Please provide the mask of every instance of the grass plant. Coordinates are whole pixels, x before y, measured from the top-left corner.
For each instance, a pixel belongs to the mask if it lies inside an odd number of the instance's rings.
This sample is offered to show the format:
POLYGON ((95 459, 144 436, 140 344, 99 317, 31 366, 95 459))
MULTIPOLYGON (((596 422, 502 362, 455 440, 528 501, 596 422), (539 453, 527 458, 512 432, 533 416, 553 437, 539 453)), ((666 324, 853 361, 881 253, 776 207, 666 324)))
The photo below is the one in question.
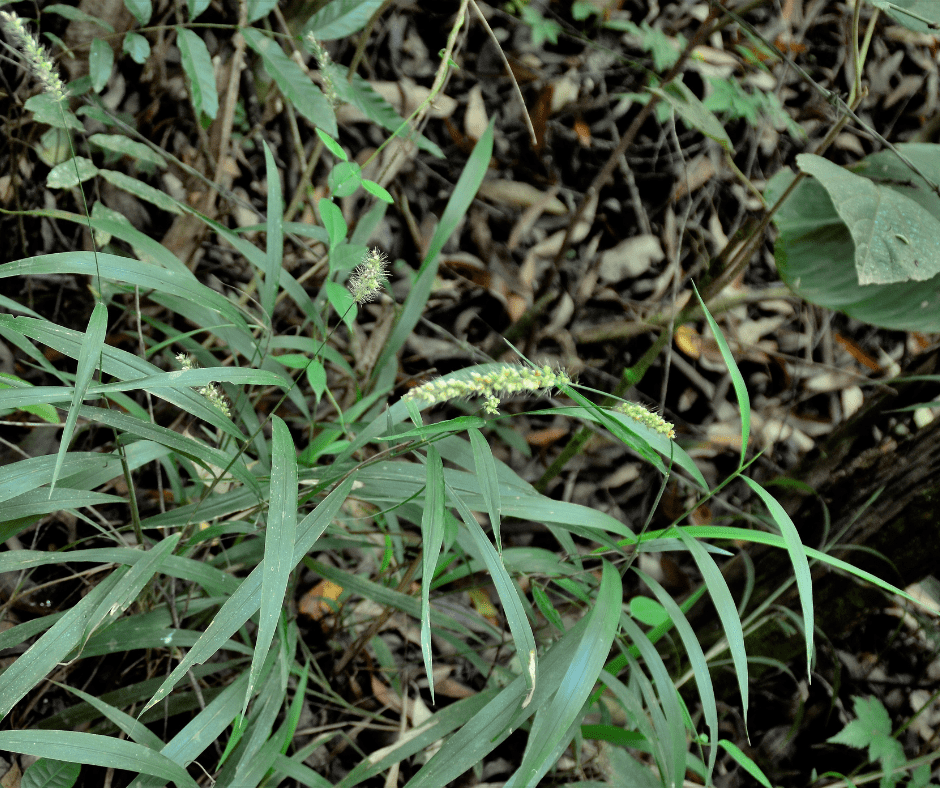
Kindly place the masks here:
MULTIPOLYGON (((644 408, 578 385, 564 369, 544 363, 481 363, 408 388, 399 377, 399 353, 427 307, 443 247, 463 223, 492 158, 494 124, 475 142, 418 267, 404 288, 369 239, 392 197, 339 142, 334 106, 350 101, 387 134, 432 149, 416 124, 444 85, 468 2, 460 4, 427 102, 402 119, 364 83, 331 61, 321 42, 359 32, 380 4, 334 0, 305 20, 304 38, 283 42, 247 14, 233 36, 255 53, 295 124, 316 126, 316 156, 333 156, 311 225, 291 221, 274 152, 263 145, 266 210, 251 232, 264 234, 263 246, 206 213, 112 167, 94 162, 55 67, 19 16, 3 11, 4 24, 26 67, 62 112, 57 125, 77 141, 55 183, 92 194, 98 178, 198 227, 251 266, 253 278, 245 290, 213 288, 190 264, 96 202, 86 213, 52 212, 57 220, 86 225, 105 247, 28 257, 0 265, 0 279, 69 275, 92 284, 94 305, 85 330, 70 328, 5 298, 0 335, 17 353, 19 373, 1 378, 0 413, 23 421, 27 413, 61 431, 59 450, 10 462, 0 474, 0 572, 16 579, 10 599, 56 601, 53 612, 21 621, 0 633, 1 648, 20 650, 0 674, 0 750, 40 758, 28 770, 32 784, 70 785, 118 770, 135 786, 340 786, 387 784, 442 788, 480 765, 511 736, 523 750, 505 786, 545 785, 563 754, 592 748, 639 785, 713 784, 718 753, 727 753, 763 784, 770 784, 752 760, 721 734, 711 671, 715 661, 729 657, 747 721, 749 689, 745 633, 757 619, 739 609, 718 564, 732 542, 770 545, 789 554, 799 595, 808 672, 815 655, 811 563, 826 563, 904 597, 904 591, 802 542, 793 521, 749 473, 750 400, 744 380, 704 300, 695 306, 711 327, 731 377, 741 416, 740 457, 736 471, 712 490, 668 423, 644 408), (626 445, 665 480, 675 479, 692 503, 668 528, 634 530, 607 513, 545 496, 492 450, 519 412, 499 413, 500 400, 522 393, 529 411, 561 416, 626 445), (736 479, 744 479, 765 510, 740 527, 687 525, 688 515, 736 479), (357 332, 360 309, 376 301, 395 312, 372 369, 363 375, 335 341, 357 332), (638 554, 686 552, 703 579, 691 596, 677 600, 636 564, 638 554), (384 740, 333 781, 315 767, 325 751, 358 750, 361 730, 379 730, 384 740), (702 712, 693 716, 660 647, 670 639, 682 644, 702 712), (724 635, 706 654, 686 613, 706 595, 714 606, 724 635), (556 550, 518 546, 507 535, 507 522, 535 522, 555 541, 556 550), (296 276, 284 266, 286 243, 317 250, 319 278, 296 276), (328 97, 281 47, 312 46, 328 97), (410 663, 382 637, 393 625, 416 648, 410 663), (475 689, 458 700, 444 691, 450 671, 466 676, 475 689), (99 670, 111 675, 111 691, 97 696, 80 688, 99 670), (145 486, 160 490, 158 510, 141 513, 136 501, 145 486), (112 343, 112 328, 127 312, 134 344, 112 343), (625 579, 647 588, 645 613, 624 594, 625 579), (67 544, 51 544, 58 517, 73 524, 67 544), (457 401, 465 414, 439 419, 430 409, 457 401), (316 592, 298 620, 298 599, 313 577, 316 592), (323 709, 324 725, 315 726, 311 709, 323 709)), ((208 57, 193 8, 177 30, 195 118, 216 124, 236 107, 195 71, 208 57)), ((140 164, 173 160, 95 102, 99 63, 81 94, 117 137, 109 143, 140 164)), ((147 26, 149 2, 127 4, 147 26)))

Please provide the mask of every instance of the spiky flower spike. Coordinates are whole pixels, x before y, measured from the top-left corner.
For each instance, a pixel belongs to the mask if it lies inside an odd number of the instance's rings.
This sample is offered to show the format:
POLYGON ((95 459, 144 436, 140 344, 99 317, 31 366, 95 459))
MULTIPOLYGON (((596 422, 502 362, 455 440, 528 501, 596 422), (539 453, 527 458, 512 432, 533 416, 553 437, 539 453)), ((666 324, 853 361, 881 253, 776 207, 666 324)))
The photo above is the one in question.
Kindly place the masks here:
POLYGON ((484 412, 497 416, 500 400, 504 397, 520 393, 547 393, 553 388, 559 388, 572 382, 565 371, 554 371, 547 364, 540 369, 516 365, 505 364, 487 373, 471 372, 469 379, 436 379, 415 388, 406 393, 403 398, 433 404, 457 399, 484 397, 484 412))
POLYGON ((637 403, 631 402, 624 402, 616 406, 614 410, 625 415, 659 433, 671 439, 675 438, 674 425, 665 421, 662 417, 655 413, 648 410, 637 403))
POLYGON ((67 96, 67 90, 48 52, 40 45, 38 40, 28 29, 22 20, 14 13, 3 10, 0 14, 0 23, 26 59, 29 69, 37 79, 41 82, 46 93, 53 97, 58 102, 63 102, 67 96))
POLYGON ((347 286, 356 303, 360 305, 374 300, 387 276, 387 261, 384 255, 377 249, 372 249, 363 259, 350 276, 347 286))
POLYGON ((333 62, 329 54, 326 49, 312 32, 307 34, 305 39, 320 67, 320 70, 323 81, 323 93, 331 105, 335 110, 342 103, 336 89, 331 71, 331 67, 333 62))
MULTIPOLYGON (((211 381, 209 384, 198 389, 198 393, 203 397, 214 407, 224 415, 230 418, 231 412, 227 398, 218 385, 211 381)), ((188 370, 195 369, 196 365, 192 358, 185 354, 181 353, 176 355, 176 359, 180 364, 183 370, 188 370)))

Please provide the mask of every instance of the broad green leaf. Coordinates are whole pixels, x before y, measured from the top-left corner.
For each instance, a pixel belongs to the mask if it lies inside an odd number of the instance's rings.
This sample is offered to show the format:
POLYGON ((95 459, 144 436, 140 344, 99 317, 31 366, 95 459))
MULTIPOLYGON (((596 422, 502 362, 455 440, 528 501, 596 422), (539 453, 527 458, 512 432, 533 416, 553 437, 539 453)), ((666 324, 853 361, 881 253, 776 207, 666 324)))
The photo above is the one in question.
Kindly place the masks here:
MULTIPOLYGON (((149 708, 164 698, 192 665, 200 664, 216 653, 228 640, 261 606, 262 584, 266 563, 262 560, 227 600, 198 641, 174 669, 144 708, 149 708)), ((329 525, 348 495, 356 475, 350 474, 298 525, 290 565, 295 567, 311 548, 318 538, 329 525)), ((5 674, 0 674, 1 683, 5 674)))
POLYGON ((247 7, 248 12, 247 19, 248 23, 251 24, 267 15, 277 4, 277 0, 247 0, 247 7))
POLYGON ((267 217, 266 232, 266 264, 261 291, 261 302, 262 312, 269 326, 273 316, 283 258, 283 221, 284 205, 279 172, 266 142, 264 148, 266 171, 266 180, 268 195, 266 213, 267 217))
POLYGON ((289 578, 296 563, 292 561, 297 523, 298 486, 296 452, 289 429, 282 419, 275 415, 272 419, 272 462, 270 496, 265 535, 264 554, 265 569, 262 581, 259 623, 243 710, 244 714, 274 636, 277 625, 285 606, 285 594, 289 578))
POLYGON ((124 135, 99 133, 91 136, 88 141, 101 148, 125 156, 162 168, 166 168, 167 162, 163 155, 147 145, 130 139, 124 135))
POLYGON ((151 0, 124 0, 124 4, 133 15, 141 26, 145 26, 149 23, 152 13, 152 4, 151 0))
POLYGON ((318 204, 321 220, 328 234, 331 248, 337 247, 345 240, 348 230, 347 224, 339 207, 331 200, 327 198, 321 198, 318 204))
MULTIPOLYGON (((35 415, 48 423, 57 424, 62 422, 55 408, 43 400, 43 402, 32 405, 28 405, 22 406, 18 409, 35 415)), ((5 373, 0 373, 0 390, 12 388, 29 388, 33 385, 12 375, 5 373)), ((9 466, 6 467, 5 472, 9 470, 9 466)), ((0 488, 2 488, 2 483, 0 483, 0 488)))
POLYGON ((924 281, 940 273, 940 221, 914 200, 900 192, 843 168, 821 157, 802 153, 796 158, 799 168, 819 181, 826 190, 844 224, 849 230, 855 245, 855 263, 859 284, 887 284, 912 280, 924 281))
POLYGON ((189 83, 192 101, 198 120, 203 114, 212 119, 216 117, 218 110, 218 97, 212 61, 205 43, 196 33, 189 29, 177 26, 177 45, 180 51, 181 61, 189 83))
POLYGON ((387 100, 376 91, 366 79, 355 73, 350 81, 348 69, 338 63, 321 64, 321 68, 328 73, 341 100, 359 109, 368 119, 397 136, 412 139, 419 148, 439 158, 444 159, 444 153, 437 144, 427 138, 424 134, 416 133, 408 121, 402 118, 387 100))
POLYGON ((114 27, 107 22, 97 17, 88 14, 76 7, 62 4, 50 4, 42 9, 42 13, 51 13, 59 15, 71 21, 75 21, 93 24, 112 34, 115 32, 114 27))
POLYGON ((129 55, 138 64, 143 65, 149 57, 151 49, 149 43, 145 37, 135 32, 130 32, 125 35, 123 43, 123 51, 129 55))
POLYGON ((748 486, 761 498, 780 530, 793 566, 802 611, 807 663, 807 679, 811 682, 812 672, 812 660, 814 644, 814 605, 811 573, 800 535, 790 517, 777 500, 761 486, 750 478, 743 477, 748 486))
POLYGON ((340 198, 348 197, 355 193, 362 184, 361 168, 356 162, 338 162, 332 169, 328 176, 328 184, 331 194, 340 198))
POLYGON ((344 149, 331 137, 320 129, 316 127, 315 132, 324 144, 330 151, 335 156, 341 161, 348 161, 349 158, 344 149))
POLYGON ((749 396, 746 384, 737 366, 732 353, 721 331, 698 292, 696 287, 697 297, 729 373, 738 403, 741 419, 741 437, 742 441, 739 467, 743 467, 746 457, 746 453, 749 439, 751 418, 749 396))
POLYGON ((541 707, 536 714, 521 763, 517 770, 505 784, 506 788, 537 785, 556 762, 570 742, 571 731, 583 715, 585 703, 605 663, 618 628, 623 593, 620 576, 612 564, 604 560, 601 580, 594 603, 587 616, 586 626, 575 653, 550 704, 541 707))
POLYGON ((0 730, 0 748, 12 752, 124 770, 156 776, 162 779, 171 780, 181 788, 197 788, 197 784, 184 768, 160 753, 130 741, 88 733, 71 731, 0 730))
POLYGON ((678 76, 661 88, 649 88, 650 92, 656 95, 669 104, 688 126, 699 131, 706 136, 717 142, 728 152, 733 152, 733 146, 723 125, 718 119, 684 83, 678 76))
POLYGON ((102 38, 93 38, 88 58, 90 75, 95 92, 100 93, 107 85, 113 68, 114 60, 114 54, 109 44, 102 38))
POLYGON ((79 409, 96 370, 99 366, 99 359, 106 335, 108 322, 108 309, 103 303, 97 302, 94 308, 87 327, 79 356, 71 404, 63 430, 50 486, 50 496, 53 491, 77 422, 79 409))
POLYGON ((421 606, 421 646, 425 668, 431 694, 432 703, 435 703, 434 684, 432 666, 431 619, 430 610, 430 588, 443 541, 445 513, 445 487, 442 462, 439 454, 433 445, 428 447, 426 468, 427 482, 421 526, 423 549, 422 561, 421 606))
POLYGON ((28 98, 24 104, 24 108, 32 112, 36 121, 51 126, 55 129, 71 129, 81 131, 84 127, 75 115, 65 105, 58 102, 49 94, 42 92, 28 98))
POLYGON ((390 205, 394 203, 394 200, 390 193, 379 184, 367 179, 363 179, 361 185, 364 190, 386 203, 390 205))
POLYGON ((242 31, 246 42, 262 59, 265 70, 274 80, 284 97, 291 102, 299 113, 315 126, 321 128, 334 139, 338 134, 335 116, 332 107, 319 89, 296 63, 287 56, 276 42, 258 30, 250 28, 242 31))
POLYGON ((465 216, 484 178, 492 156, 494 118, 476 144, 460 176, 432 238, 426 255, 403 306, 399 319, 386 342, 375 369, 380 370, 402 347, 421 318, 438 271, 440 251, 465 216))
POLYGON ((132 194, 140 199, 150 203, 167 212, 179 215, 183 214, 184 210, 180 203, 167 194, 137 179, 117 171, 105 169, 100 171, 101 176, 114 185, 132 194))
POLYGON ((84 157, 76 156, 53 167, 46 176, 46 185, 50 188, 70 188, 95 176, 99 171, 92 161, 84 157))
POLYGON ((206 10, 210 4, 210 0, 188 0, 187 4, 189 8, 189 21, 192 22, 206 10))
POLYGON ((940 25, 940 10, 934 0, 889 0, 870 0, 872 5, 886 12, 896 21, 915 32, 934 36, 940 25))
POLYGON ((327 41, 345 37, 357 32, 365 26, 371 16, 382 5, 382 0, 333 0, 313 14, 304 26, 302 36, 312 34, 321 41, 327 41))
POLYGON ((81 770, 80 764, 68 763, 52 759, 40 758, 25 770, 22 777, 21 784, 22 788, 72 788, 79 778, 81 770))

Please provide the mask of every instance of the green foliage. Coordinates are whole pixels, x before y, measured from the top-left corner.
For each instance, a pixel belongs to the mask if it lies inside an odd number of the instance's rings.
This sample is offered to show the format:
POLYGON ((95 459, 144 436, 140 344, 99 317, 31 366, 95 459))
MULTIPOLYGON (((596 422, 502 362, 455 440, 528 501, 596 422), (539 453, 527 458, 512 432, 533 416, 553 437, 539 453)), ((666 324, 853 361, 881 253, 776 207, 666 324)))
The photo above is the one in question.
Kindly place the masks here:
MULTIPOLYGON (((815 157, 799 156, 798 164, 812 179, 802 181, 774 218, 780 232, 774 251, 781 276, 799 295, 811 302, 837 309, 870 323, 900 330, 939 331, 940 297, 931 283, 937 276, 937 231, 940 227, 940 199, 930 186, 940 178, 936 162, 938 145, 925 143, 897 145, 897 151, 918 168, 917 174, 889 150, 870 156, 850 171, 815 157)), ((795 174, 784 170, 769 182, 766 196, 774 202, 793 181, 795 174)))
POLYGON ((907 772, 913 771, 907 784, 908 788, 924 788, 928 786, 930 775, 930 764, 923 764, 915 769, 908 765, 902 746, 892 733, 891 719, 882 703, 875 697, 853 697, 854 720, 850 721, 842 731, 827 740, 831 743, 841 744, 860 749, 866 749, 869 762, 879 764, 881 768, 879 788, 892 788, 903 780, 907 772))

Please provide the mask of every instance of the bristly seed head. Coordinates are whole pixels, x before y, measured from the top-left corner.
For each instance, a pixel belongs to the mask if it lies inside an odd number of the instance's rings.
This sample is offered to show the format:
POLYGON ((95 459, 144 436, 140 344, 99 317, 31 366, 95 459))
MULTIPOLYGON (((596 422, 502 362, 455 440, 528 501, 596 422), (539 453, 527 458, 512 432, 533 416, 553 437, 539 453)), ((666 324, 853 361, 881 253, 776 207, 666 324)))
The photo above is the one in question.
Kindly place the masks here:
POLYGON ((631 402, 622 402, 613 409, 617 412, 623 414, 638 422, 663 435, 670 439, 675 439, 674 424, 665 421, 662 417, 655 413, 648 410, 637 403, 631 402))
POLYGON ((455 399, 480 397, 484 398, 483 411, 497 416, 501 398, 519 393, 548 393, 551 389, 569 385, 571 380, 567 373, 561 370, 556 371, 547 365, 539 369, 516 365, 507 364, 487 373, 471 372, 469 379, 436 379, 415 388, 406 393, 402 399, 418 400, 432 405, 455 399))
POLYGON ((363 259, 353 272, 348 281, 348 288, 356 303, 360 305, 374 300, 387 276, 387 261, 384 255, 377 249, 372 249, 363 259))
POLYGON ((40 45, 38 40, 28 29, 22 20, 14 13, 3 10, 0 14, 0 22, 16 46, 22 53, 32 74, 41 82, 46 93, 53 97, 59 103, 64 102, 67 96, 67 90, 48 52, 40 45))

